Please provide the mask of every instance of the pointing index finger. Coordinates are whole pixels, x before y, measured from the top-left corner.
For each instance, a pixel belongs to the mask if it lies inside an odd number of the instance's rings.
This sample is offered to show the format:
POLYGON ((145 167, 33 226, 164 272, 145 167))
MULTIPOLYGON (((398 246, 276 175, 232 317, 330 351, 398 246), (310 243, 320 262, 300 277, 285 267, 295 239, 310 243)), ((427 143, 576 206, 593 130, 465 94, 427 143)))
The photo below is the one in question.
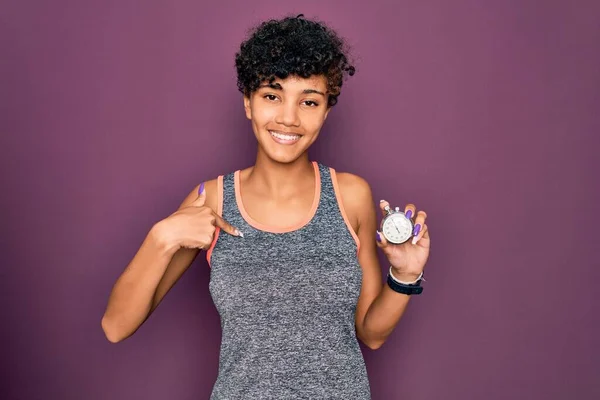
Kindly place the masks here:
POLYGON ((243 238, 244 237, 243 233, 223 219, 222 217, 216 214, 215 215, 215 225, 217 226, 229 234, 233 236, 238 236, 243 238))

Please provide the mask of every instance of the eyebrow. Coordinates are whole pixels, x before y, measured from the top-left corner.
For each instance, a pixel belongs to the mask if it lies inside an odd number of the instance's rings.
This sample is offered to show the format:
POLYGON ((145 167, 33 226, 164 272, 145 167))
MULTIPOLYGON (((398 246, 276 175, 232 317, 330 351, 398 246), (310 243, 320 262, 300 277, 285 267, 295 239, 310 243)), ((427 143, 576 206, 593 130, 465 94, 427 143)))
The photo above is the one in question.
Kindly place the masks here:
MULTIPOLYGON (((263 84, 259 86, 259 89, 265 87, 271 88, 277 90, 284 90, 282 86, 278 83, 273 83, 269 84, 263 84)), ((304 89, 301 93, 308 94, 317 94, 321 95, 325 97, 324 93, 315 89, 304 89)))

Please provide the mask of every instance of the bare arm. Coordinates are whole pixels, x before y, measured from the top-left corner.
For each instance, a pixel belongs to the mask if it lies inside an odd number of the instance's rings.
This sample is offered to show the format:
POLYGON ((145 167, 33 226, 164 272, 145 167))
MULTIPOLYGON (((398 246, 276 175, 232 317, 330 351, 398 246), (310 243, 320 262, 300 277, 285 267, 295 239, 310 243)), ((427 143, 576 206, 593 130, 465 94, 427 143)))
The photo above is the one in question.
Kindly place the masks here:
MULTIPOLYGON (((199 248, 179 248, 173 245, 173 241, 167 240, 160 221, 152 227, 135 256, 118 279, 110 294, 107 307, 102 319, 102 327, 108 340, 114 343, 124 340, 136 332, 157 307, 165 296, 191 264, 199 252, 199 248)), ((206 201, 205 205, 216 211, 217 197, 217 186, 216 179, 205 183, 206 201)), ((197 197, 198 186, 189 193, 177 210, 180 210, 192 204, 197 197)))
POLYGON ((404 295, 391 290, 386 284, 382 284, 381 269, 378 258, 375 237, 377 226, 377 213, 368 183, 358 176, 346 173, 338 173, 338 180, 345 209, 360 241, 359 262, 363 271, 363 281, 356 311, 356 325, 357 335, 363 343, 372 349, 378 349, 392 332, 402 316, 410 300, 410 296, 404 295))

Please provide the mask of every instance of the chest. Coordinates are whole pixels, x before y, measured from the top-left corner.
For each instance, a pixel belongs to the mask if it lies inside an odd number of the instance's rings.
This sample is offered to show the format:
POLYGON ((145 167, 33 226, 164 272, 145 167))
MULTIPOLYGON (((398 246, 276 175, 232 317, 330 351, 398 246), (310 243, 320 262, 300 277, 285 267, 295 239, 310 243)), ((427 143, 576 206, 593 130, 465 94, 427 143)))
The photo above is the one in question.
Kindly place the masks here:
POLYGON ((296 195, 283 199, 275 199, 268 196, 250 192, 246 194, 243 199, 238 198, 238 202, 243 205, 241 208, 247 219, 254 221, 259 225, 272 227, 274 229, 283 228, 291 226, 295 226, 306 220, 307 216, 312 216, 315 210, 316 203, 318 200, 312 190, 309 192, 301 192, 296 195))
POLYGON ((333 230, 317 229, 310 224, 303 229, 285 234, 277 234, 253 230, 249 231, 242 240, 225 235, 220 236, 213 252, 211 264, 210 291, 217 308, 222 315, 234 313, 249 315, 266 312, 279 313, 321 313, 325 310, 350 311, 355 307, 360 291, 362 280, 362 272, 356 256, 356 247, 346 231, 339 229, 333 230))

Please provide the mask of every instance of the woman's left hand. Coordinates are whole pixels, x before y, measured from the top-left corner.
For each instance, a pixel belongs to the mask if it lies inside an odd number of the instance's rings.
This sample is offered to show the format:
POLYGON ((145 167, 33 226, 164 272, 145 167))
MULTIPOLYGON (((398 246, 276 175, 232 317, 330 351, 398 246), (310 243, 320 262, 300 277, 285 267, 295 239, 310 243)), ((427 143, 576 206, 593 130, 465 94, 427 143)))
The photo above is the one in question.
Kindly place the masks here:
MULTIPOLYGON (((415 230, 413 231, 414 237, 410 239, 406 242, 398 245, 387 242, 384 235, 378 231, 376 233, 376 240, 378 247, 382 249, 384 253, 387 257, 393 269, 394 276, 398 279, 404 281, 413 281, 418 278, 424 268, 429 255, 430 245, 430 238, 428 228, 425 222, 427 215, 423 210, 416 212, 415 204, 407 204, 404 210, 405 214, 411 219, 416 215, 414 222, 415 230)), ((386 206, 390 206, 387 201, 381 199, 380 207, 384 217, 387 213, 386 206)))

